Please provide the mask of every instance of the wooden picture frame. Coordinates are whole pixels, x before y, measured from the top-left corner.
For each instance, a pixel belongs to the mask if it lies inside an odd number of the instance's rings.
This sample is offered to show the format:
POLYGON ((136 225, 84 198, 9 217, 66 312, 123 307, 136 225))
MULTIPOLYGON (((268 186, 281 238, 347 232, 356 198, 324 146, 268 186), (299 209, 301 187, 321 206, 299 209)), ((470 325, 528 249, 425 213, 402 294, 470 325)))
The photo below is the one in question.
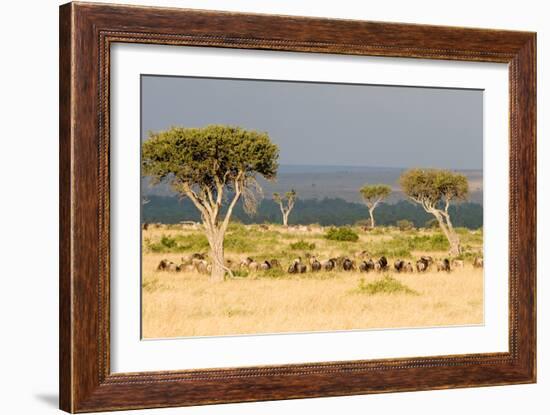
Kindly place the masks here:
POLYGON ((536 382, 536 33, 282 16, 98 4, 70 3, 60 7, 60 404, 61 409, 70 412, 83 412, 329 396, 526 383, 536 382), (109 294, 109 95, 110 45, 118 42, 270 50, 505 63, 509 64, 510 145, 509 352, 413 358, 297 364, 274 366, 136 373, 110 373, 109 294))

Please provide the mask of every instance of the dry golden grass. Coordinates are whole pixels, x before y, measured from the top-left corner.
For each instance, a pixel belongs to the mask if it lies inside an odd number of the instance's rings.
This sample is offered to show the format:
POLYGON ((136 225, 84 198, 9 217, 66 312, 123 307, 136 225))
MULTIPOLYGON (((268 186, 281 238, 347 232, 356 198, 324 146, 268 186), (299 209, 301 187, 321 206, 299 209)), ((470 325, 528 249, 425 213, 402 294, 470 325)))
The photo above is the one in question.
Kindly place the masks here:
MULTIPOLYGON (((451 273, 397 274, 390 271, 390 275, 417 293, 371 294, 357 291, 362 277, 366 284, 380 279, 385 275, 376 273, 342 272, 307 274, 277 278, 265 278, 260 273, 243 278, 230 279, 220 283, 212 283, 207 276, 196 273, 172 273, 155 271, 160 260, 165 258, 179 263, 183 253, 152 253, 145 248, 143 258, 143 324, 144 338, 156 338, 186 336, 200 336, 313 331, 479 324, 483 322, 483 270, 472 268, 470 260, 464 269, 455 269, 451 273)), ((260 260, 275 257, 282 259, 285 270, 288 263, 285 259, 304 253, 288 251, 288 244, 302 239, 315 242, 316 247, 312 252, 321 258, 368 249, 369 244, 381 240, 386 240, 399 232, 394 229, 379 235, 362 233, 358 243, 347 243, 327 241, 319 234, 310 235, 277 233, 282 239, 275 239, 268 231, 264 242, 256 233, 252 252, 228 252, 226 256, 234 260, 250 255, 260 260)), ((186 235, 200 232, 196 230, 176 228, 150 229, 144 233, 144 241, 157 241, 164 235, 186 235)), ((444 252, 418 252, 412 252, 413 259, 424 253, 437 257, 444 257, 444 252)), ((414 233, 418 235, 433 232, 422 230, 414 233)), ((479 249, 481 244, 471 242, 474 248, 479 249)), ((390 258, 392 264, 396 258, 390 258)))

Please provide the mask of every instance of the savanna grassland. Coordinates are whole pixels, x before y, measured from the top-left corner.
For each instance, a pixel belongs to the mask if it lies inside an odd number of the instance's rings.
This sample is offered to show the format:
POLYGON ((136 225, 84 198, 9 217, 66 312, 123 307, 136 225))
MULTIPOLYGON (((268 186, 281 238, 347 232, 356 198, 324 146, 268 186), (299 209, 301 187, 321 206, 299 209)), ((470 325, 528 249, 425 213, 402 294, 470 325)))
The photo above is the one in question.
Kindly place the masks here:
POLYGON ((170 272, 157 270, 158 263, 164 259, 179 264, 192 253, 208 253, 208 243, 200 225, 151 225, 143 231, 142 288, 142 321, 143 337, 149 338, 313 331, 479 324, 483 322, 483 268, 473 268, 472 259, 482 253, 483 235, 481 230, 457 229, 464 251, 464 267, 455 267, 449 272, 438 272, 434 265, 425 273, 397 273, 393 268, 394 260, 401 259, 414 263, 422 255, 430 255, 436 260, 446 257, 450 245, 438 229, 429 228, 402 230, 395 227, 387 227, 370 230, 355 227, 351 230, 359 236, 357 242, 326 239, 329 228, 320 226, 294 227, 247 225, 231 223, 225 238, 225 258, 231 261, 235 276, 222 282, 212 282, 207 275, 194 271, 170 272), (340 270, 311 272, 309 268, 305 274, 288 274, 287 268, 295 258, 301 257, 304 262, 312 255, 321 260, 339 256, 347 256, 356 261, 360 252, 376 260, 383 255, 389 259, 390 269, 383 272, 366 272, 340 270), (243 269, 238 265, 246 256, 258 261, 277 259, 283 267, 266 271, 243 269))

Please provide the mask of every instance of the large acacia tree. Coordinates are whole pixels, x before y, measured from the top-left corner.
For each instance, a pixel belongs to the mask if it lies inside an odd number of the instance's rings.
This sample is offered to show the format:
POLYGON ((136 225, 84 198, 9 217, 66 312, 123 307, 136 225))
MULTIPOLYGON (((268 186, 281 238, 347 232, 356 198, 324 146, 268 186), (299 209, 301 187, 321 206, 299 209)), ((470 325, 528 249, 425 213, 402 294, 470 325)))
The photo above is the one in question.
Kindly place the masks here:
POLYGON ((455 256, 461 254, 461 247, 459 238, 454 229, 451 220, 449 212, 449 207, 451 202, 456 202, 465 200, 468 195, 468 183, 467 179, 464 175, 446 170, 432 169, 412 169, 403 173, 400 178, 400 182, 403 192, 411 199, 422 206, 426 212, 432 214, 438 222, 440 228, 448 240, 450 245, 450 255, 455 256))
POLYGON ((293 189, 288 192, 287 191, 283 197, 278 192, 273 193, 273 199, 279 206, 282 215, 283 220, 283 224, 286 228, 288 225, 288 218, 291 212, 294 207, 297 196, 297 192, 293 189))
POLYGON ((223 280, 226 271, 231 272, 224 264, 224 237, 234 208, 238 201, 242 198, 245 209, 250 212, 255 210, 256 204, 255 194, 261 189, 257 181, 258 174, 268 180, 275 179, 278 166, 278 148, 265 133, 224 125, 210 125, 203 128, 172 127, 168 130, 150 133, 148 139, 142 144, 142 160, 143 174, 151 177, 153 183, 168 182, 174 191, 183 197, 188 197, 199 211, 209 244, 212 263, 211 279, 216 280, 223 280))
POLYGON ((374 211, 380 202, 391 194, 391 187, 387 185, 383 184, 377 184, 371 185, 365 184, 359 191, 369 211, 371 228, 375 228, 374 211))

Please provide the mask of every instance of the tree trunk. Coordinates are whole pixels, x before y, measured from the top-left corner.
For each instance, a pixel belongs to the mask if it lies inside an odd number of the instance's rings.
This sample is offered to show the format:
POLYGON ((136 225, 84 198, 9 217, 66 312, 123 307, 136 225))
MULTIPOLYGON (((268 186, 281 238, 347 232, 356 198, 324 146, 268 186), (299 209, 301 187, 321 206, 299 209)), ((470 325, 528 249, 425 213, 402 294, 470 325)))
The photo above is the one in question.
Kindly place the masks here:
POLYGON ((456 256, 460 255, 462 251, 461 248, 460 241, 454 230, 451 233, 450 246, 450 250, 449 252, 450 256, 456 256))
POLYGON ((210 277, 212 281, 223 281, 225 276, 224 253, 224 233, 218 230, 213 230, 207 237, 210 247, 210 257, 212 261, 212 268, 210 277))
POLYGON ((283 223, 284 227, 288 227, 288 220, 289 212, 285 212, 287 213, 283 213, 283 223))
POLYGON ((450 252, 450 256, 456 256, 460 255, 462 251, 459 238, 455 231, 453 226, 451 222, 449 214, 446 211, 444 215, 446 222, 449 234, 450 252))
POLYGON ((449 227, 450 219, 446 216, 447 222, 444 221, 443 216, 439 210, 435 212, 431 212, 436 218, 440 227, 440 228, 448 240, 450 245, 449 256, 456 256, 460 255, 461 251, 460 241, 458 236, 451 224, 449 227))
POLYGON ((374 228, 375 227, 375 223, 374 219, 373 212, 374 209, 369 209, 369 213, 370 217, 371 228, 374 228))

